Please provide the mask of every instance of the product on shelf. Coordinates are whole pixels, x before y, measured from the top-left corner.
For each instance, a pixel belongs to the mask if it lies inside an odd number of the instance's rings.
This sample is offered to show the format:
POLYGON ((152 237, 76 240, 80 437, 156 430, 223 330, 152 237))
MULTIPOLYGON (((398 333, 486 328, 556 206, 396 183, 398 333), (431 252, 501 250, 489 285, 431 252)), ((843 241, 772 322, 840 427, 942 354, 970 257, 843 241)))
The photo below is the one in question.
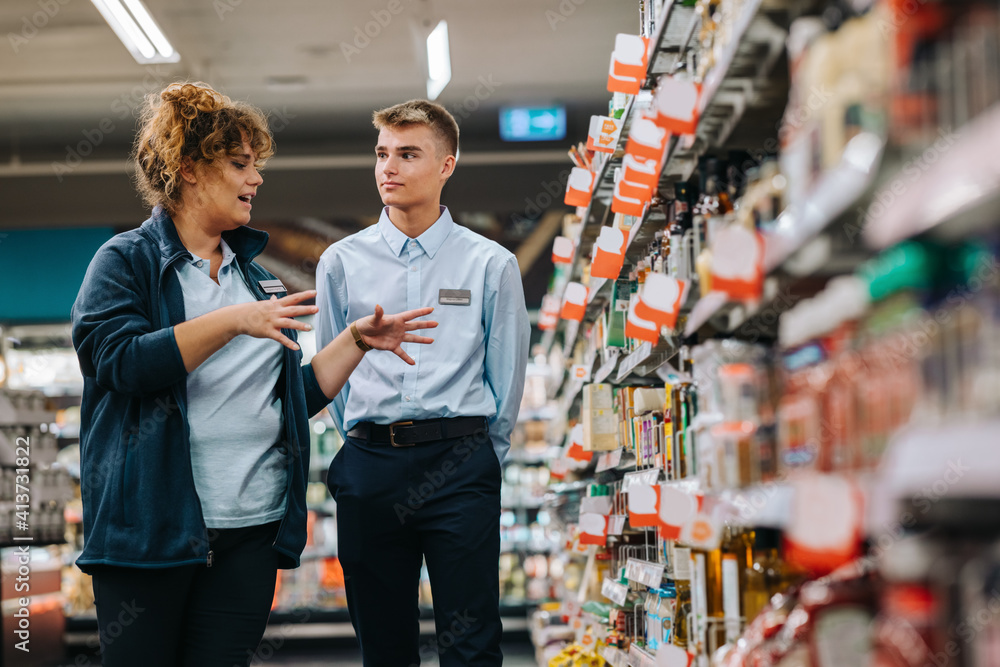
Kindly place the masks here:
POLYGON ((863 246, 848 218, 905 196, 943 149, 934 143, 1000 101, 1000 11, 991 2, 909 3, 898 0, 804 3, 695 0, 644 7, 643 24, 653 15, 646 92, 611 103, 625 120, 616 150, 593 161, 594 183, 572 264, 557 269, 556 293, 572 279, 588 287, 586 313, 552 333, 579 372, 563 383, 557 398, 568 425, 577 418, 593 434, 595 411, 611 405, 615 429, 604 421, 594 456, 551 486, 542 503, 567 530, 564 558, 580 567, 578 586, 554 592, 567 629, 562 660, 585 653, 584 635, 609 665, 645 665, 677 658, 680 665, 789 666, 995 665, 1000 627, 992 616, 1000 575, 992 443, 1000 429, 1000 272, 995 271, 1000 240, 994 229, 973 228, 962 207, 995 199, 996 187, 970 163, 964 189, 942 194, 930 211, 915 210, 910 235, 925 231, 924 217, 956 220, 951 228, 876 252, 863 246), (783 39, 791 85, 786 104, 762 94, 769 71, 765 32, 783 39), (657 133, 680 117, 665 93, 699 83, 692 127, 657 133), (618 275, 590 245, 611 229, 627 230, 618 275), (650 305, 671 302, 663 294, 683 281, 693 298, 680 298, 677 321, 665 325, 650 305), (613 200, 641 192, 650 202, 627 215, 613 200), (779 119, 773 127, 760 120, 769 112, 779 119))

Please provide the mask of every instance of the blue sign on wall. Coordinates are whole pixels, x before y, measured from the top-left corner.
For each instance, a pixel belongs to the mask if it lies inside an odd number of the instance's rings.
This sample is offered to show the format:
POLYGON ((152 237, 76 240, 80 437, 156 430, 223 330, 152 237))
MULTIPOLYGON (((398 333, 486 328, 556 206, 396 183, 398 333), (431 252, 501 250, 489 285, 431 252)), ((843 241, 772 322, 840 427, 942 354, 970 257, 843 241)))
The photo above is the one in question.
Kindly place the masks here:
POLYGON ((79 290, 89 263, 100 246, 113 236, 112 228, 74 228, 68 229, 16 230, 0 230, 0 324, 22 324, 64 322, 69 321, 71 308, 79 290))
POLYGON ((565 106, 549 106, 547 107, 508 107, 500 109, 500 136, 503 141, 552 141, 565 139, 566 134, 566 117, 565 106))

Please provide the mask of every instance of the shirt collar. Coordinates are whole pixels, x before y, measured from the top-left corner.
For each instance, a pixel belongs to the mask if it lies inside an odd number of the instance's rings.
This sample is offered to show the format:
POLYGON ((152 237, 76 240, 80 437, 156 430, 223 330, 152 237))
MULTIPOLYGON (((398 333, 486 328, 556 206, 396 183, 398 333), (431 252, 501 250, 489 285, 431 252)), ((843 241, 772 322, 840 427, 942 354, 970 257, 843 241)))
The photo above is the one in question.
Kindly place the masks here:
MULTIPOLYGON (((449 211, 446 206, 440 206, 440 216, 435 223, 415 240, 432 260, 441 247, 453 228, 454 223, 449 211)), ((378 223, 378 230, 396 256, 400 256, 409 238, 392 223, 388 215, 388 207, 384 207, 378 223)))
MULTIPOLYGON (((172 261, 178 257, 189 253, 180 241, 173 222, 168 213, 162 207, 158 206, 153 208, 150 218, 144 222, 141 228, 142 233, 160 248, 160 255, 172 261)), ((232 230, 223 232, 222 237, 227 240, 228 245, 242 262, 250 261, 262 252, 267 243, 268 233, 245 226, 232 230)))
MULTIPOLYGON (((222 254, 222 261, 220 267, 220 269, 230 264, 236 258, 236 254, 224 239, 220 239, 220 247, 222 254)), ((195 265, 200 261, 207 264, 209 260, 205 258, 198 257, 189 251, 191 258, 188 263, 195 265)))

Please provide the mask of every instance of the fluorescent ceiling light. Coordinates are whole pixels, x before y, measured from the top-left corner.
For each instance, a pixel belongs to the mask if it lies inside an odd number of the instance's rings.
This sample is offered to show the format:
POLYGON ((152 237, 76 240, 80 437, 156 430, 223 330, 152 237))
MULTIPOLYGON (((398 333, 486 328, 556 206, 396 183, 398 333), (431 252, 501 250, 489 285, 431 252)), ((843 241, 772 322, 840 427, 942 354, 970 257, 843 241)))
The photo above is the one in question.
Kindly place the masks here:
POLYGON ((427 84, 427 95, 430 100, 435 100, 451 80, 451 66, 447 22, 442 19, 427 38, 428 75, 427 84))
POLYGON ((176 62, 180 60, 180 56, 170 43, 141 0, 91 0, 103 17, 137 62, 143 64, 176 62))

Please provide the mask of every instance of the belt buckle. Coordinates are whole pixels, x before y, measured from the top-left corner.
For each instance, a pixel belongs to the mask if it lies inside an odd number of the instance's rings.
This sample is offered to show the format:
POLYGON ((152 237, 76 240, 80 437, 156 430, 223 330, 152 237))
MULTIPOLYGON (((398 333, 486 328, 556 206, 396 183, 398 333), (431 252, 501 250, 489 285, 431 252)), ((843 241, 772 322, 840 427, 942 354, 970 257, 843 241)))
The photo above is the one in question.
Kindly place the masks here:
POLYGON ((416 443, 400 444, 395 442, 395 427, 413 425, 413 421, 407 421, 405 422, 397 422, 389 425, 390 443, 392 447, 400 448, 413 446, 416 443))

